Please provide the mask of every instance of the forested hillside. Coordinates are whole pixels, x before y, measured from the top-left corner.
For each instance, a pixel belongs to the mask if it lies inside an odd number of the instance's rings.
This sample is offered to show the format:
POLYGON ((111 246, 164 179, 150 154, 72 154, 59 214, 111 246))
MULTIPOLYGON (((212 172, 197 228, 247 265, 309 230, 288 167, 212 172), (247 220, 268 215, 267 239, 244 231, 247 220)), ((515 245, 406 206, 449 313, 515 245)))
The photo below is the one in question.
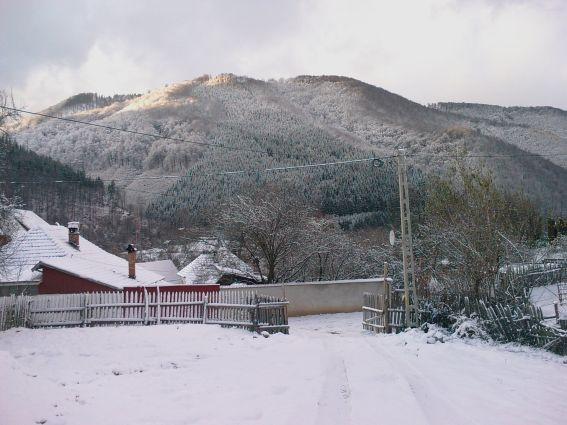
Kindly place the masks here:
POLYGON ((11 198, 17 197, 22 206, 28 209, 32 209, 37 213, 52 222, 78 219, 87 216, 94 216, 97 208, 103 205, 106 193, 103 182, 99 179, 92 179, 86 176, 84 172, 75 170, 48 157, 37 154, 3 137, 0 141, 0 147, 3 152, 0 170, 1 189, 4 194, 11 198), (70 183, 63 183, 57 181, 70 181, 70 183))
POLYGON ((133 131, 162 135, 180 140, 172 141, 36 117, 22 121, 14 130, 17 143, 77 168, 84 169, 88 175, 112 179, 125 188, 128 200, 145 203, 151 216, 168 218, 177 225, 205 223, 221 203, 235 194, 263 184, 285 181, 302 198, 309 201, 326 213, 342 216, 349 222, 389 223, 395 215, 396 183, 393 160, 290 171, 261 172, 264 168, 395 155, 397 148, 405 148, 408 154, 413 189, 418 193, 424 172, 444 173, 451 164, 450 156, 467 153, 469 165, 484 163, 493 173, 498 183, 508 189, 522 189, 546 211, 558 211, 567 195, 565 164, 546 155, 567 149, 561 130, 566 125, 564 114, 546 122, 544 131, 537 133, 520 123, 508 131, 495 131, 495 124, 488 125, 469 113, 445 107, 428 108, 382 89, 345 77, 297 77, 292 79, 263 81, 227 74, 212 78, 208 76, 167 86, 140 96, 126 96, 100 101, 97 95, 81 95, 49 109, 50 113, 133 131), (208 147, 203 144, 221 145, 225 148, 208 147))
POLYGON ((43 155, 39 155, 17 144, 3 136, 0 140, 0 193, 10 199, 21 208, 32 210, 50 223, 58 222, 64 225, 69 221, 81 221, 81 232, 91 240, 101 244, 110 249, 119 250, 121 246, 130 241, 135 230, 127 215, 125 216, 123 193, 112 184, 105 186, 101 180, 89 178, 85 173, 43 155))
POLYGON ((550 107, 504 107, 493 105, 462 103, 439 103, 431 106, 436 109, 457 114, 468 120, 470 127, 482 132, 511 142, 522 149, 534 154, 545 153, 549 155, 549 160, 554 163, 563 167, 567 167, 567 122, 567 111, 550 107))

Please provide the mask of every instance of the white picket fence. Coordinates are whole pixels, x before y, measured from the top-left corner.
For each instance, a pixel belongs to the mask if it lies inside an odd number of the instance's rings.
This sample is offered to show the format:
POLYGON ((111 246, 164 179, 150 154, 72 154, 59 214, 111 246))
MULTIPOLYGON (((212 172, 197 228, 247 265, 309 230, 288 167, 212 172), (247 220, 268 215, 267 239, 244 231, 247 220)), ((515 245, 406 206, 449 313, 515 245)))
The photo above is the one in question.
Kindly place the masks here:
POLYGON ((21 326, 36 328, 41 327, 51 327, 137 325, 147 325, 167 323, 191 323, 214 324, 244 328, 257 331, 281 332, 288 333, 287 301, 279 298, 259 295, 252 291, 237 293, 217 292, 213 293, 180 292, 160 291, 158 287, 157 291, 107 292, 53 295, 20 296, 0 297, 0 330, 21 326))

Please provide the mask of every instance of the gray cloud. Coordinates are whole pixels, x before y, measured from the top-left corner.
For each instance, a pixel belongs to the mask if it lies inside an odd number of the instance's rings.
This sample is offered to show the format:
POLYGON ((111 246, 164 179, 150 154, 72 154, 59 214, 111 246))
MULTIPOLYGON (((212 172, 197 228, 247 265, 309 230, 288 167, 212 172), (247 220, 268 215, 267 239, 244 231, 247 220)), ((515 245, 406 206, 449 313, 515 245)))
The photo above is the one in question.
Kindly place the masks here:
POLYGON ((0 0, 0 87, 13 89, 19 101, 34 109, 42 108, 79 91, 96 91, 102 93, 139 92, 171 82, 192 78, 205 73, 233 72, 260 78, 284 77, 307 73, 348 75, 383 87, 420 102, 447 100, 522 105, 545 104, 567 109, 567 25, 567 3, 559 0, 539 1, 492 1, 432 0, 366 1, 312 0, 292 2, 258 0, 238 1, 168 1, 112 0, 20 1, 0 0))

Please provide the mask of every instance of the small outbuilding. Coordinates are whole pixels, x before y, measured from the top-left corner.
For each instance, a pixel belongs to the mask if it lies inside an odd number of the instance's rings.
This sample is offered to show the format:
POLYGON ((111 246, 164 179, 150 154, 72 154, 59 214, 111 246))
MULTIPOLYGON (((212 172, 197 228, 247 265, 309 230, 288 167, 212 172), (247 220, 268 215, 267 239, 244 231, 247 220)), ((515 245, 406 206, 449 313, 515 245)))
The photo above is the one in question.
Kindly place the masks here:
POLYGON ((220 247, 214 251, 201 254, 181 270, 177 274, 182 278, 184 283, 189 285, 198 284, 209 284, 230 285, 235 283, 254 284, 260 283, 262 277, 252 269, 253 268, 224 247, 220 247))

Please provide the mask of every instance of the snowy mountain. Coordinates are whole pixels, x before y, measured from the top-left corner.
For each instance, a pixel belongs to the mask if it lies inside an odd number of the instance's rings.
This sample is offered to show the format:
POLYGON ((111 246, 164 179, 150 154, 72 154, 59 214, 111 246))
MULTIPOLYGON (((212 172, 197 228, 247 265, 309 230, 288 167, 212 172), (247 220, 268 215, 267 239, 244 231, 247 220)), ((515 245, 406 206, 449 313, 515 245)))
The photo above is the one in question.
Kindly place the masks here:
POLYGON ((461 116, 469 122, 469 126, 485 134, 496 137, 509 142, 528 152, 535 154, 548 153, 550 161, 565 168, 567 167, 567 155, 565 155, 567 147, 567 111, 550 107, 505 107, 490 105, 463 103, 439 103, 431 106, 434 108, 461 116), (557 156, 553 154, 563 154, 557 156))
POLYGON ((485 163, 504 186, 513 189, 522 188, 547 210, 558 210, 567 194, 566 157, 539 156, 567 151, 567 112, 548 108, 502 108, 483 105, 443 104, 426 107, 380 88, 350 78, 331 76, 302 76, 290 79, 262 81, 230 74, 207 76, 166 86, 143 95, 117 96, 106 98, 91 94, 79 94, 48 109, 49 113, 140 132, 153 133, 199 143, 209 143, 266 153, 213 148, 185 142, 159 139, 36 117, 22 121, 15 130, 16 142, 94 175, 110 179, 127 188, 130 199, 149 203, 154 214, 175 217, 180 222, 187 222, 187 216, 199 217, 224 198, 251 185, 284 179, 297 190, 298 194, 319 203, 324 211, 341 215, 360 214, 379 210, 395 201, 395 175, 392 161, 378 168, 366 163, 284 173, 259 173, 255 171, 269 167, 393 155, 398 147, 406 148, 413 168, 427 172, 444 170, 450 162, 446 157, 466 149, 475 163, 485 163), (183 179, 119 180, 138 176, 159 176, 183 175, 183 179), (231 170, 251 170, 244 174, 220 174, 231 170))

